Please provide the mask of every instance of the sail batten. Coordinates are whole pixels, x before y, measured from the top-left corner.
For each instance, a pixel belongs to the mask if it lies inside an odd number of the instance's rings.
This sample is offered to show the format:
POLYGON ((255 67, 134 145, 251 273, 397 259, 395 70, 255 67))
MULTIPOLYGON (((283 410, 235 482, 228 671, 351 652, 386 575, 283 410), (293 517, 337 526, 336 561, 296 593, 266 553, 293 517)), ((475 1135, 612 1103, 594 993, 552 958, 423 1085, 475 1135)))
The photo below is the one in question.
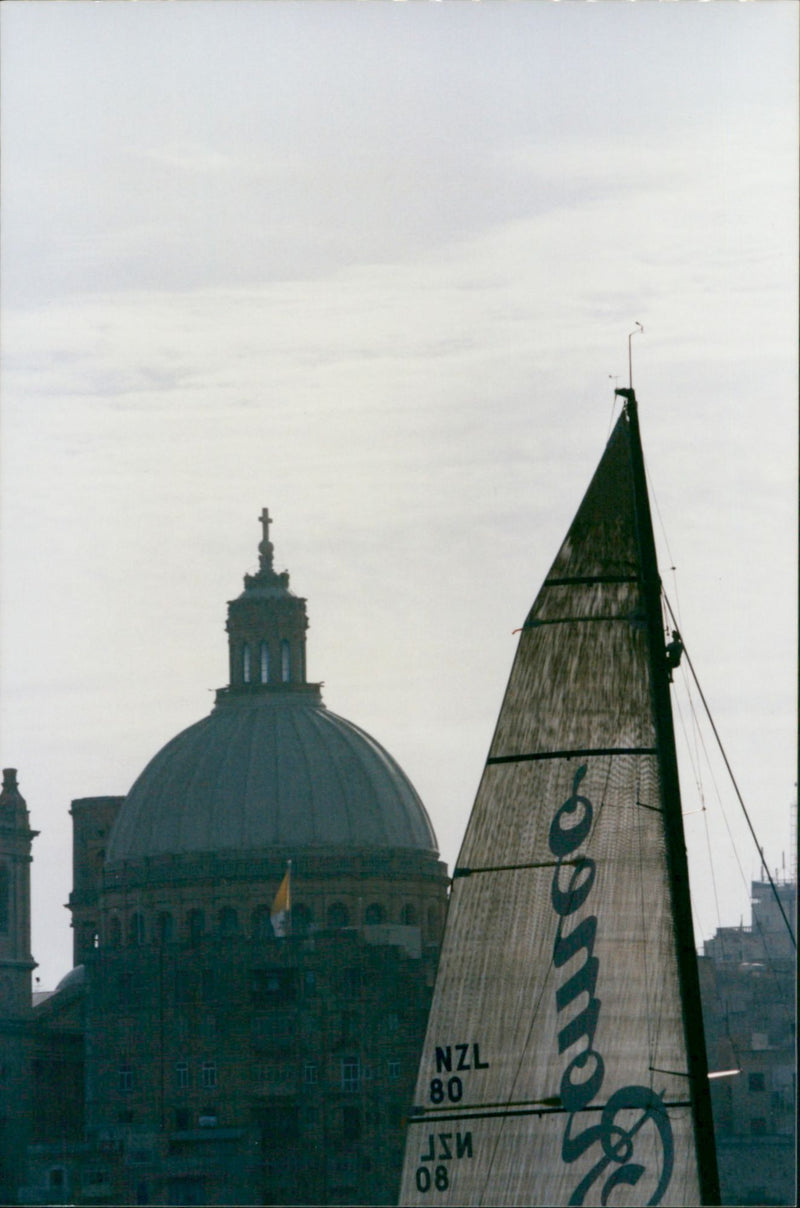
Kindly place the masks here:
POLYGON ((679 962, 674 880, 681 875, 665 814, 675 789, 664 769, 663 634, 652 614, 654 564, 643 554, 641 509, 630 407, 621 415, 578 512, 520 633, 518 648, 453 879, 448 920, 409 1129, 400 1203, 523 1205, 596 1204, 696 1204, 709 1194, 699 1169, 696 1139, 696 1063, 688 1051, 685 1011, 686 970, 679 962))
POLYGON ((594 748, 575 748, 567 750, 549 751, 497 756, 488 756, 486 762, 487 766, 509 763, 554 759, 569 759, 580 757, 611 755, 652 755, 656 753, 656 747, 616 747, 594 748))

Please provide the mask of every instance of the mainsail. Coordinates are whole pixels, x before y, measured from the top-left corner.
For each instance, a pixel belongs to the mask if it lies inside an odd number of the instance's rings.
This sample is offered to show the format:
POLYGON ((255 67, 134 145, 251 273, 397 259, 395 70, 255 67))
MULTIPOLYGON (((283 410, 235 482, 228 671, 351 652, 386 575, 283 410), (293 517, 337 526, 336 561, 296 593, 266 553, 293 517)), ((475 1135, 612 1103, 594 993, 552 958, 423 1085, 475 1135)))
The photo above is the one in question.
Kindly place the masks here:
POLYGON ((407 1137, 401 1205, 691 1205, 718 1202, 711 1116, 673 737, 658 575, 633 391, 623 391, 627 401, 576 517, 526 620, 454 877, 447 926, 407 1137))

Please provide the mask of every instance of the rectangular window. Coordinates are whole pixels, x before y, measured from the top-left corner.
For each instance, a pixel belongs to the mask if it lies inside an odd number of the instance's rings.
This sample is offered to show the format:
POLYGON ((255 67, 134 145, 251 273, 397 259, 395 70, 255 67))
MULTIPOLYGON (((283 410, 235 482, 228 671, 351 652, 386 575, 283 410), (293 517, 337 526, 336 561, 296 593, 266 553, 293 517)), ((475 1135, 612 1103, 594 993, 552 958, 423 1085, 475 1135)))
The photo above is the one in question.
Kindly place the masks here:
POLYGON ((761 1092, 765 1091, 765 1076, 763 1072, 758 1071, 749 1073, 748 1080, 748 1088, 750 1092, 761 1092))
POLYGON ((345 1091, 358 1091, 360 1082, 360 1066, 358 1057, 348 1057, 341 1060, 341 1088, 345 1091))
POLYGON ((388 1076, 390 1080, 395 1080, 399 1078, 400 1074, 400 1061, 393 1060, 388 1062, 388 1076))
POLYGON ((133 1091, 133 1069, 130 1064, 126 1063, 120 1066, 118 1071, 119 1083, 118 1083, 120 1092, 127 1093, 133 1091))
POLYGON ((175 1067, 176 1083, 177 1088, 183 1090, 188 1089, 190 1085, 189 1066, 187 1062, 178 1062, 175 1067))
POLYGON ((310 1085, 316 1084, 318 1081, 318 1067, 316 1063, 312 1062, 306 1062, 304 1065, 303 1080, 305 1084, 310 1085))
POLYGON ((217 1070, 216 1063, 211 1061, 206 1061, 202 1063, 201 1072, 201 1084, 204 1089, 214 1089, 217 1085, 217 1070))

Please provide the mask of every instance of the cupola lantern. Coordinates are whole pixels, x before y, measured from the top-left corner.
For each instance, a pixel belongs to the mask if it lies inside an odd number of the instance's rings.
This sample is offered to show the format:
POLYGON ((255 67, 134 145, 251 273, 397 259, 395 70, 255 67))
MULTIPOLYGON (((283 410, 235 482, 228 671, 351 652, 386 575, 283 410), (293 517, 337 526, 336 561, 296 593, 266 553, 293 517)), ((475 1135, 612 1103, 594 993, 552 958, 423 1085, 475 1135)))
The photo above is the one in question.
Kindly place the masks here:
POLYGON ((289 589, 288 571, 276 572, 273 565, 274 548, 270 538, 271 517, 267 508, 263 508, 259 518, 262 528, 262 538, 259 544, 259 569, 254 575, 244 575, 244 592, 228 604, 227 630, 229 639, 230 685, 225 694, 288 690, 302 690, 306 683, 305 635, 308 624, 305 599, 295 596, 289 589))

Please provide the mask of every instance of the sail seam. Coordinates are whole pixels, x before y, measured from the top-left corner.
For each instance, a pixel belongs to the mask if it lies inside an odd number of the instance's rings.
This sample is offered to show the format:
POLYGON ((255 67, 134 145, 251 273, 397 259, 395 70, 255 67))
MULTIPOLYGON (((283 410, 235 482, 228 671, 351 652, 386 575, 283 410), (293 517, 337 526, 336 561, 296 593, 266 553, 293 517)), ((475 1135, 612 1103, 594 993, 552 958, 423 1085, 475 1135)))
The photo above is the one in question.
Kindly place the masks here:
POLYGON ((488 873, 547 868, 555 868, 568 865, 576 866, 580 863, 580 859, 566 859, 559 861, 548 861, 477 867, 456 867, 453 872, 452 880, 480 873, 488 873))
POLYGON ((576 616, 572 616, 541 620, 535 619, 525 624, 522 629, 532 629, 547 625, 554 625, 574 623, 623 622, 634 624, 638 621, 638 617, 630 614, 618 615, 576 616))
MULTIPOLYGON (((409 1117, 406 1121, 407 1125, 437 1123, 447 1121, 462 1121, 476 1119, 503 1119, 508 1117, 533 1115, 540 1116, 547 1114, 564 1114, 577 1115, 590 1112, 604 1112, 607 1105, 599 1104, 571 1110, 563 1107, 522 1107, 511 1110, 495 1111, 463 1111, 459 1113, 437 1115, 432 1117, 415 1115, 409 1117)), ((679 1100, 671 1101, 661 1100, 662 1106, 667 1109, 691 1107, 691 1100, 679 1100)), ((625 1105, 620 1103, 619 1110, 625 1110, 625 1105)), ((630 1108, 634 1108, 639 1105, 631 1104, 630 1108)))
POLYGON ((544 760, 550 759, 617 755, 656 755, 656 747, 613 747, 611 748, 575 749, 547 752, 525 753, 515 755, 491 756, 487 758, 487 765, 544 760))
POLYGON ((640 577, 636 575, 621 576, 609 575, 599 576, 580 576, 556 578, 545 580, 542 587, 551 587, 575 585, 584 585, 597 583, 604 584, 631 583, 640 583, 640 577))

